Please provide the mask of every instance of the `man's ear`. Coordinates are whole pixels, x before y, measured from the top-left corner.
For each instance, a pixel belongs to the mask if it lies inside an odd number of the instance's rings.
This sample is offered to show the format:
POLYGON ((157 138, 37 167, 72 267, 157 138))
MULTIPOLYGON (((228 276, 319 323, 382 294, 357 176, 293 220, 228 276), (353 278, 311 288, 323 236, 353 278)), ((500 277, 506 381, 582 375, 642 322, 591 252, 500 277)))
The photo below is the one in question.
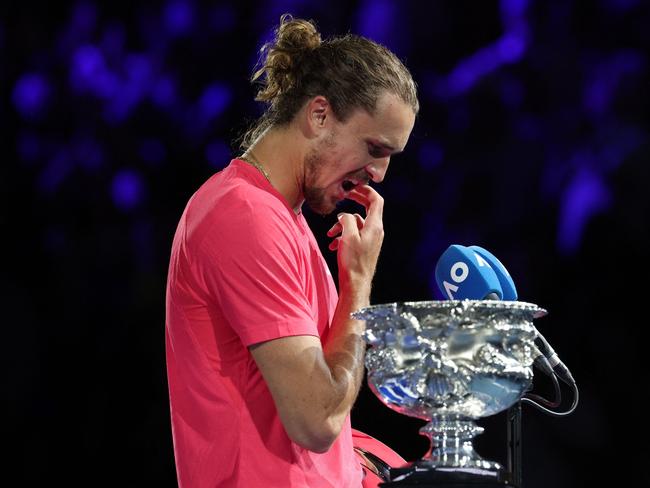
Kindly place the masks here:
POLYGON ((331 109, 331 106, 326 98, 319 95, 310 100, 307 105, 307 122, 310 130, 314 135, 318 135, 322 129, 325 129, 330 123, 333 116, 331 109))

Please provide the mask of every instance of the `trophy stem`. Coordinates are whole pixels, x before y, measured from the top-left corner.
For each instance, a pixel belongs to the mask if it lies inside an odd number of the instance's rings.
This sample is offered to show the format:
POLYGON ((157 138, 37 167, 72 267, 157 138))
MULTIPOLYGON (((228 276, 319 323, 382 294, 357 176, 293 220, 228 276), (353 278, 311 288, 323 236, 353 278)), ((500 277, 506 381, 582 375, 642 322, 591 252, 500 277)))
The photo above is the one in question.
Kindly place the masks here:
POLYGON ((472 419, 459 417, 434 417, 431 421, 420 429, 420 434, 429 438, 431 447, 419 463, 435 467, 474 468, 496 470, 502 468, 498 463, 484 460, 474 450, 472 442, 473 438, 483 432, 484 428, 477 425, 472 419))

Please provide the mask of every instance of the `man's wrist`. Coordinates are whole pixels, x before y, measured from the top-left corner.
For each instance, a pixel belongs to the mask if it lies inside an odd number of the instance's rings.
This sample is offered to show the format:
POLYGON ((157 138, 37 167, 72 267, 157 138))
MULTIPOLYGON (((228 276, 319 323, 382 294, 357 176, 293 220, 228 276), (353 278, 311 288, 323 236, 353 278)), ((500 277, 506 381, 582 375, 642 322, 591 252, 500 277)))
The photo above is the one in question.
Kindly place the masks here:
POLYGON ((356 309, 370 305, 371 282, 370 280, 358 279, 339 279, 339 292, 340 300, 348 304, 351 308, 356 309))

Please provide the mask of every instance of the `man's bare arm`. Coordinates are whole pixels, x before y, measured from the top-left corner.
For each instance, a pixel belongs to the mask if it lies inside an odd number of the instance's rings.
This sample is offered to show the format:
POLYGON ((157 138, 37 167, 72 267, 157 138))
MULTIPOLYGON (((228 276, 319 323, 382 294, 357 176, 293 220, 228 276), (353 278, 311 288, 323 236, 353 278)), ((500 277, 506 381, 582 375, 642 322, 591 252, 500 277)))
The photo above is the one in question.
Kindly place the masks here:
POLYGON ((383 238, 382 214, 383 210, 383 199, 367 185, 351 192, 351 198, 366 206, 367 216, 365 220, 358 215, 340 214, 338 223, 327 234, 334 236, 341 233, 329 248, 338 250, 339 280, 339 300, 326 344, 322 346, 319 338, 312 336, 298 336, 281 338, 252 346, 250 350, 271 392, 281 420, 290 438, 301 446, 316 452, 326 452, 338 435, 356 399, 363 377, 365 343, 362 338, 365 323, 349 318, 352 312, 369 304, 370 288, 383 238))

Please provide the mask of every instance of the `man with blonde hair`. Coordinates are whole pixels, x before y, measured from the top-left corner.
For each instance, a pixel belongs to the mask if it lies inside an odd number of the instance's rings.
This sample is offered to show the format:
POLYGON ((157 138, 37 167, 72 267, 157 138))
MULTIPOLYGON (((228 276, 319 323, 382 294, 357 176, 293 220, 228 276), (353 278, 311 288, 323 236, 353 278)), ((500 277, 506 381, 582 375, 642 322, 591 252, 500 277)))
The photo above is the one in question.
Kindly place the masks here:
POLYGON ((369 304, 371 285, 383 238, 383 198, 367 183, 383 181, 392 155, 405 149, 418 109, 415 85, 406 67, 387 48, 361 37, 347 35, 322 41, 313 23, 284 15, 273 41, 264 47, 261 66, 252 79, 262 84, 256 99, 267 104, 267 111, 244 138, 243 154, 203 184, 188 202, 174 237, 168 277, 166 339, 170 400, 177 474, 181 488, 226 487, 334 487, 361 487, 365 475, 354 452, 349 414, 363 380, 364 323, 351 318, 350 313, 369 304), (337 252, 339 292, 301 211, 303 201, 320 214, 332 213, 343 199, 351 199, 366 208, 366 217, 342 212, 329 232, 331 250, 337 252))

